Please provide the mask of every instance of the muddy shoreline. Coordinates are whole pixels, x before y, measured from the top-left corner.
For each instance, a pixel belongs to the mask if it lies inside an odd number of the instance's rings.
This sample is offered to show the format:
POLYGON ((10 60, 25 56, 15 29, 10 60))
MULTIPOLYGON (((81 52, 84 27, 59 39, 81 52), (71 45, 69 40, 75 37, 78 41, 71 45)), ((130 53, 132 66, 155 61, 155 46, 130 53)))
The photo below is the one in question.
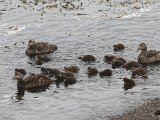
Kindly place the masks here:
POLYGON ((132 108, 127 112, 121 115, 118 115, 110 118, 110 120, 159 120, 160 118, 159 114, 158 116, 157 113, 160 109, 160 98, 155 98, 157 99, 148 100, 147 102, 147 100, 142 104, 138 106, 134 106, 134 108, 132 108))

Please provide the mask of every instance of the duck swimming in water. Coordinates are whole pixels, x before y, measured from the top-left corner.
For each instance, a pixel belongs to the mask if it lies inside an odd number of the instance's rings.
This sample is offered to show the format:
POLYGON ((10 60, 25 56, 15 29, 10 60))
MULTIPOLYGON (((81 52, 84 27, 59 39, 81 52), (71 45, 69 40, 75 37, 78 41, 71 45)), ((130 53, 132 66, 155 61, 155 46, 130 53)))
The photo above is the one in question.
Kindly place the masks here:
POLYGON ((77 82, 76 78, 72 77, 68 77, 64 75, 56 75, 56 81, 55 82, 57 87, 59 88, 59 86, 62 82, 66 88, 67 87, 70 85, 72 85, 76 83, 77 82))
POLYGON ((88 76, 88 77, 95 76, 100 72, 95 68, 89 67, 88 68, 87 72, 88 76))
POLYGON ((121 43, 113 45, 114 51, 119 51, 124 50, 125 46, 121 43))
POLYGON ((128 62, 121 67, 124 68, 127 70, 135 69, 136 68, 140 67, 140 64, 138 62, 134 61, 130 61, 128 62))
POLYGON ((26 51, 26 54, 30 55, 45 54, 55 52, 53 51, 57 50, 57 46, 53 44, 49 44, 48 42, 37 42, 33 40, 30 40, 28 44, 28 47, 26 51))
POLYGON ((73 66, 65 67, 64 66, 64 70, 65 72, 69 71, 73 73, 78 73, 79 69, 80 70, 78 66, 77 66, 71 65, 73 66))
POLYGON ((37 74, 31 73, 30 75, 25 78, 24 78, 23 74, 19 73, 18 73, 14 76, 15 77, 13 78, 18 80, 17 87, 19 89, 28 90, 33 88, 37 88, 49 86, 53 81, 44 75, 42 74, 37 74))
POLYGON ((92 55, 83 55, 79 57, 78 58, 85 62, 93 62, 97 59, 92 55))
POLYGON ((58 69, 54 68, 49 68, 41 67, 41 73, 48 76, 48 77, 52 77, 56 75, 59 75, 60 73, 60 71, 58 69))
POLYGON ((145 43, 141 43, 138 48, 138 50, 141 50, 141 52, 138 56, 137 61, 138 59, 138 63, 143 64, 152 64, 160 62, 160 51, 152 50, 147 51, 147 45, 145 43))

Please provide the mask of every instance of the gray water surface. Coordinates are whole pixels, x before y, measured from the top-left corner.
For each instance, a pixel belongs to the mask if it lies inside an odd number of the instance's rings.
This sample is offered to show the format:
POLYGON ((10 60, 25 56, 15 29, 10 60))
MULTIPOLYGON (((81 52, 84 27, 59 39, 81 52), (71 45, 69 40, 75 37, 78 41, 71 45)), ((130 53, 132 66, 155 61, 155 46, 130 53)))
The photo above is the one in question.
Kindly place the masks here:
POLYGON ((148 79, 136 78, 136 86, 126 91, 123 88, 122 78, 131 76, 130 72, 123 69, 113 69, 113 76, 108 78, 101 78, 98 76, 92 78, 88 78, 86 74, 87 66, 96 67, 99 71, 111 67, 111 65, 104 63, 103 60, 104 56, 110 54, 115 54, 130 60, 136 60, 139 53, 136 51, 138 46, 141 42, 145 42, 148 46, 149 49, 153 49, 160 50, 159 46, 160 46, 159 38, 160 32, 160 7, 157 0, 144 4, 139 2, 126 6, 124 15, 117 9, 121 9, 118 3, 110 3, 114 6, 109 9, 118 10, 117 14, 113 13, 113 11, 108 10, 107 16, 104 12, 98 13, 99 7, 108 9, 104 4, 99 4, 96 6, 94 2, 85 2, 83 10, 82 9, 70 10, 70 11, 62 9, 61 13, 58 8, 52 10, 43 8, 43 4, 39 3, 40 6, 23 4, 9 0, 7 1, 1 1, 0 9, 1 7, 0 16, 0 71, 1 75, 0 80, 0 118, 4 120, 26 120, 30 119, 39 120, 87 120, 104 120, 109 119, 109 116, 120 114, 128 110, 128 108, 136 105, 147 99, 159 97, 160 83, 159 77, 160 75, 160 65, 147 67, 149 74, 148 79), (25 53, 29 39, 35 39, 38 41, 45 41, 58 45, 58 50, 51 54, 51 61, 42 65, 44 67, 50 67, 62 70, 64 66, 75 65, 80 66, 80 71, 76 76, 78 83, 65 89, 62 85, 58 90, 54 84, 47 90, 45 92, 35 93, 25 92, 24 96, 17 96, 16 80, 12 80, 15 68, 24 68, 29 72, 39 73, 41 69, 27 63, 31 61, 25 53), (96 62, 89 64, 80 61, 77 57, 86 54, 91 54, 97 57, 96 62), (117 43, 123 43, 127 48, 122 52, 113 52, 113 45, 117 43), (141 8, 135 11, 131 9, 132 5, 139 5, 141 8), (77 13, 84 13, 88 15, 77 15, 77 13), (18 4, 24 7, 17 7, 18 4), (13 44, 17 42, 17 46, 13 44), (54 93, 55 89, 58 93, 54 93), (44 11, 42 13, 42 7, 44 11))

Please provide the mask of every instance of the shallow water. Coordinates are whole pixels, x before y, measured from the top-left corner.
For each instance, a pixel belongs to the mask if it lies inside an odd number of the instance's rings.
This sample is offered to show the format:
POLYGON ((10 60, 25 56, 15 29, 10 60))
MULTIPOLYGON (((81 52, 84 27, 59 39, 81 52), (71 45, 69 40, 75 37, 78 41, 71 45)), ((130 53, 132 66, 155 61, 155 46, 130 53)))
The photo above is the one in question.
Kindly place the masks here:
POLYGON ((101 78, 98 76, 91 78, 87 78, 86 71, 88 66, 96 67, 100 70, 111 67, 112 66, 103 62, 103 57, 108 54, 115 54, 131 60, 136 60, 138 53, 136 50, 140 42, 147 42, 149 49, 155 49, 159 50, 160 20, 160 7, 157 0, 144 4, 137 2, 132 5, 138 5, 143 8, 134 11, 131 9, 131 5, 125 6, 125 15, 118 10, 122 10, 118 3, 109 3, 113 5, 110 9, 117 10, 118 14, 113 14, 113 11, 108 10, 107 16, 104 12, 97 12, 100 6, 104 10, 106 4, 101 4, 95 7, 96 3, 92 2, 86 2, 84 5, 85 10, 78 9, 69 11, 62 9, 62 13, 59 12, 59 8, 53 9, 45 9, 43 4, 39 3, 39 5, 29 5, 23 4, 10 0, 6 1, 1 1, 0 24, 0 71, 1 75, 0 80, 0 118, 6 120, 20 120, 37 119, 44 120, 48 119, 63 120, 63 119, 68 120, 74 119, 79 120, 99 120, 108 119, 110 116, 120 114, 127 111, 128 107, 132 107, 146 99, 160 97, 159 91, 160 87, 159 75, 160 73, 160 66, 152 66, 148 67, 149 75, 149 79, 142 79, 140 78, 136 80, 136 86, 126 91, 123 88, 122 78, 131 76, 130 72, 123 69, 114 69, 113 71, 114 75, 109 78, 101 78), (80 71, 76 76, 79 82, 73 86, 69 86, 67 89, 62 86, 58 89, 53 84, 47 91, 39 93, 31 93, 26 91, 24 96, 18 98, 17 95, 16 81, 11 79, 13 78, 15 68, 24 68, 29 72, 41 72, 39 66, 33 66, 27 63, 31 61, 26 55, 25 52, 29 39, 36 39, 39 41, 46 41, 58 45, 58 50, 51 54, 51 61, 42 65, 45 67, 53 67, 62 70, 64 66, 75 65, 80 66, 80 71), (97 59, 95 63, 88 64, 80 61, 77 57, 83 54, 93 54, 97 59), (117 43, 123 43, 128 47, 122 52, 113 52, 112 46, 117 43), (84 13, 88 15, 77 15, 77 13, 84 13), (18 4, 24 7, 17 7, 18 4), (55 90, 60 93, 54 93, 55 90), (17 46, 13 44, 17 42, 17 46))

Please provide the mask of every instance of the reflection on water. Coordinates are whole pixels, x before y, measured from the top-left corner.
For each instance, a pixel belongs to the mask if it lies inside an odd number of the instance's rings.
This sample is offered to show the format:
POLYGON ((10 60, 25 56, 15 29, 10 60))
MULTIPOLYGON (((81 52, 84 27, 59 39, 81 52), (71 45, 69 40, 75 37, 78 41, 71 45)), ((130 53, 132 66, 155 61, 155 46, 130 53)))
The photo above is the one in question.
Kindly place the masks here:
MULTIPOLYGON (((5 120, 14 119, 20 120, 37 119, 44 120, 48 119, 63 120, 63 119, 67 120, 74 119, 78 120, 95 119, 106 120, 110 116, 122 113, 130 106, 132 106, 145 99, 159 97, 159 88, 160 84, 159 79, 160 69, 159 65, 147 67, 148 71, 148 79, 143 79, 141 78, 135 79, 136 85, 131 89, 125 87, 122 78, 131 76, 131 72, 122 68, 114 69, 112 77, 100 78, 99 75, 89 78, 86 73, 88 67, 95 67, 100 71, 111 67, 111 65, 103 62, 103 60, 105 55, 112 54, 126 58, 128 60, 136 60, 139 53, 136 50, 140 42, 144 42, 147 44, 149 49, 154 49, 159 50, 160 18, 160 7, 155 3, 159 1, 153 0, 149 2, 148 0, 131 0, 133 4, 124 1, 120 3, 120 1, 108 1, 102 0, 102 4, 98 1, 82 0, 82 9, 72 10, 67 10, 58 6, 54 9, 45 6, 55 4, 53 3, 48 3, 42 4, 42 2, 38 1, 37 5, 27 0, 28 4, 14 0, 12 1, 2 1, 0 4, 0 10, 3 14, 0 17, 0 56, 0 71, 1 75, 0 82, 0 112, 1 110, 0 117, 5 120), (62 70, 65 66, 76 65, 80 67, 80 71, 76 74, 77 84, 67 87, 69 88, 62 87, 56 89, 56 85, 51 86, 49 89, 25 91, 17 90, 16 82, 9 79, 13 77, 15 68, 23 68, 32 73, 39 73, 40 71, 30 58, 25 53, 29 39, 35 39, 38 41, 43 41, 53 43, 55 43, 58 47, 57 51, 50 55, 51 61, 43 64, 39 67, 47 67, 56 68, 62 70), (91 54, 97 57, 96 62, 90 64, 80 61, 77 57, 86 54, 91 54), (121 43, 125 44, 126 48, 123 52, 113 52, 113 44, 117 43, 121 43), (138 16, 140 9, 147 9, 150 10, 138 16), (136 16, 132 17, 135 12, 137 12, 136 16), (133 15, 126 19, 129 14, 133 15), (76 15, 83 13, 87 15, 76 15), (16 99, 11 99, 13 95, 16 99), (43 12, 43 16, 41 16, 42 10, 43 12)), ((58 1, 54 2, 64 5, 58 1)))

